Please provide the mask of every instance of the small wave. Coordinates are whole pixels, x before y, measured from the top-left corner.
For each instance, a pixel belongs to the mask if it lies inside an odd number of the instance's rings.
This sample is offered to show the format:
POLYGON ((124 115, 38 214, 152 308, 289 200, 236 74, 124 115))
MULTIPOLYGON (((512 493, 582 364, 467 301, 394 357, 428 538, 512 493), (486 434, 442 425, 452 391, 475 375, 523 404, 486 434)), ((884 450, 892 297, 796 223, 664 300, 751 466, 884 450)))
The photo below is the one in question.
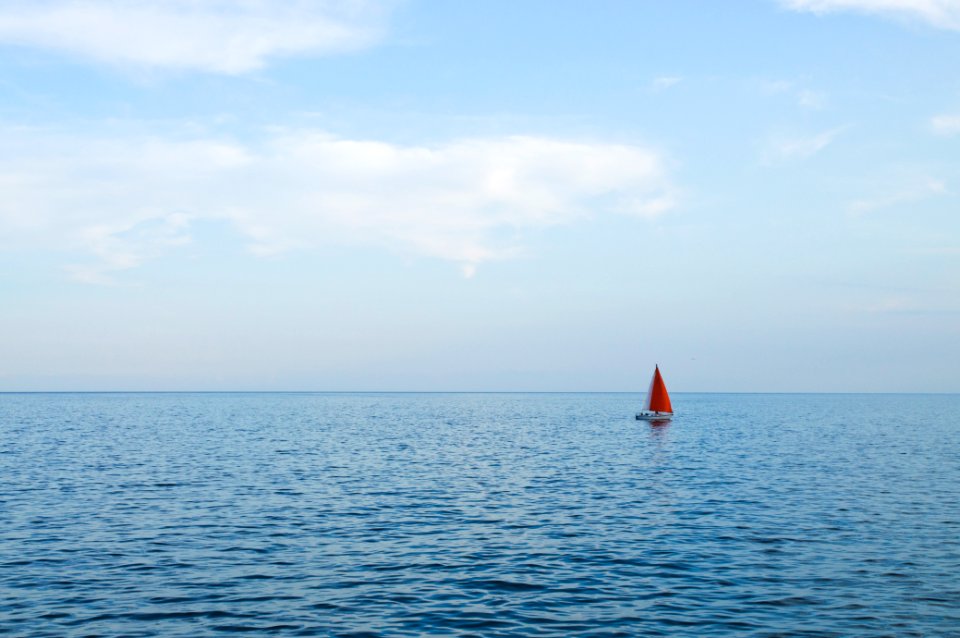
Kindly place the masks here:
POLYGON ((544 585, 519 581, 514 581, 502 579, 471 579, 473 580, 461 581, 461 586, 465 586, 496 591, 521 592, 542 591, 548 588, 544 585))

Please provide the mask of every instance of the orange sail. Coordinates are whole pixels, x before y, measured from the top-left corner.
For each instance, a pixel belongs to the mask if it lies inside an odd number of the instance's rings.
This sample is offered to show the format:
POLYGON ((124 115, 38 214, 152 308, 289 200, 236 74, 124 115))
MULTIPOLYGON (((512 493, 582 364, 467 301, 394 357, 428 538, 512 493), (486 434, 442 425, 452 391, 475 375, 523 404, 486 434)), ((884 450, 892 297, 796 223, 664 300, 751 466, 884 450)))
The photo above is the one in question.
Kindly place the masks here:
POLYGON ((648 411, 666 413, 673 413, 671 402, 665 384, 657 366, 656 366, 647 395, 646 402, 644 409, 648 411))

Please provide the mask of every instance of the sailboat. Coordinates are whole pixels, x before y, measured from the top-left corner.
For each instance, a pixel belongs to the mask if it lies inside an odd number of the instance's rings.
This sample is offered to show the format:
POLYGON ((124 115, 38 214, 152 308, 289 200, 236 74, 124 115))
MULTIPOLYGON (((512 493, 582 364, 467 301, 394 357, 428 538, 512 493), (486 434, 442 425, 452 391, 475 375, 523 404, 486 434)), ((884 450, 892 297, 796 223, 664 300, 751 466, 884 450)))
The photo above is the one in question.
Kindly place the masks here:
POLYGON ((636 414, 636 419, 652 421, 659 420, 668 420, 673 416, 673 412, 671 402, 664 382, 657 365, 654 372, 647 395, 643 411, 636 414))

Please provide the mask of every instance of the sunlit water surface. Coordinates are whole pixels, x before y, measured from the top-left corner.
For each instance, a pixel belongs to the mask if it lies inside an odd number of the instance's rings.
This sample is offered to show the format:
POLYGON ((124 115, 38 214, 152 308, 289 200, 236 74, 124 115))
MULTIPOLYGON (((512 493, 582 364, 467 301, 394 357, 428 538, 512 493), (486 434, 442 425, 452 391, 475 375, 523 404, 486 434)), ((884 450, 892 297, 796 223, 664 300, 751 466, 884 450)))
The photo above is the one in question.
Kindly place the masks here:
POLYGON ((641 396, 613 394, 0 394, 0 633, 17 636, 324 636, 428 635, 495 636, 960 636, 960 397, 956 396, 675 394, 678 418, 659 427, 632 420, 641 396))

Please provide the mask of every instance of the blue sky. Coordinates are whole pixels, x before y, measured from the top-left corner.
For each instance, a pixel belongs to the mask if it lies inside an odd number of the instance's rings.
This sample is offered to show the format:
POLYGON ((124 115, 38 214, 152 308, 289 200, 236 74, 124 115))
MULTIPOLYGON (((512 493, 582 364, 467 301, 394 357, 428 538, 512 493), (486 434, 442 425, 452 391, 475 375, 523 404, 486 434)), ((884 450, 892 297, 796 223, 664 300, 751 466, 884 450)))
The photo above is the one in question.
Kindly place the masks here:
POLYGON ((0 0, 0 390, 644 390, 656 361, 673 391, 960 391, 960 2, 956 0, 759 0, 727 3, 606 1, 444 2, 436 1, 0 0))

